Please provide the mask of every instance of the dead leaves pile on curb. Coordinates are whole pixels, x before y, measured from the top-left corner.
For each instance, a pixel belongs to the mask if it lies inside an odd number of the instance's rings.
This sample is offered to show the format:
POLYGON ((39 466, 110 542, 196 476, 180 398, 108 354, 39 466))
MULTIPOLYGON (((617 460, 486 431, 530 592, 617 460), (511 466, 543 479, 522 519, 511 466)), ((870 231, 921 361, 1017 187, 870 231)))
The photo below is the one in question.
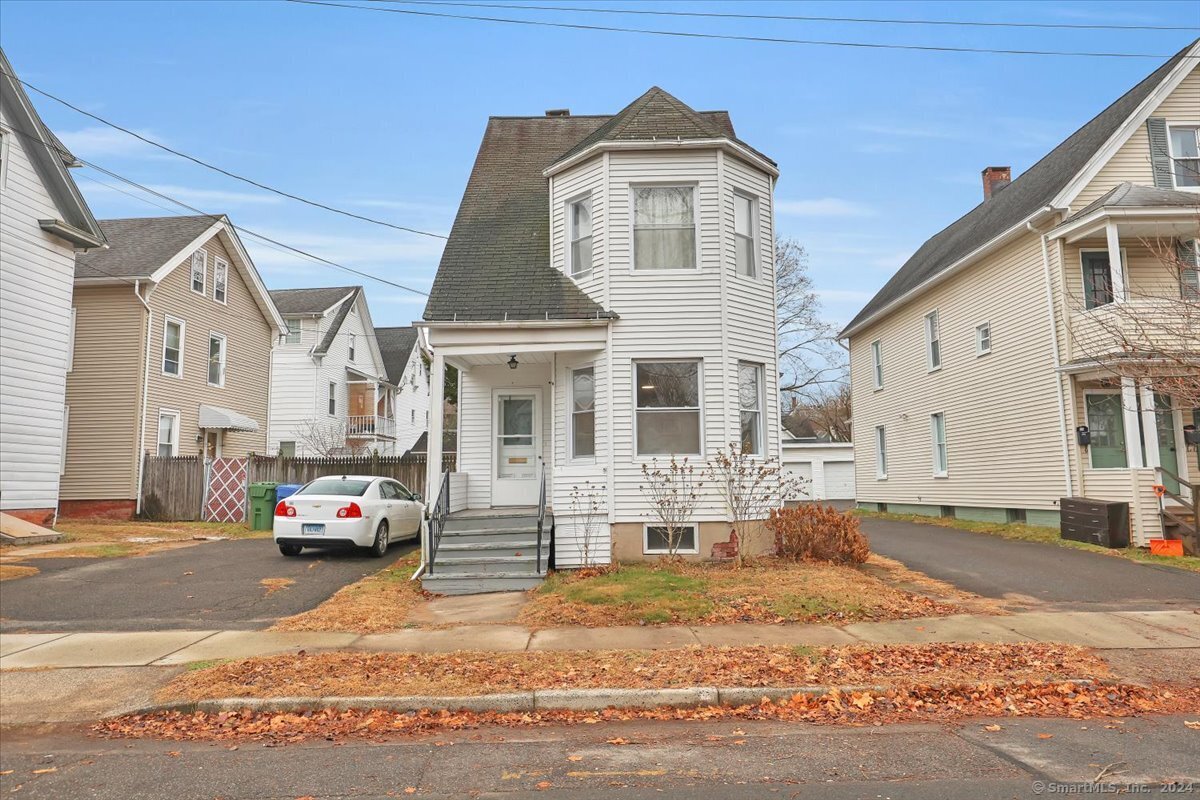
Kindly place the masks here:
POLYGON ((1106 663, 1085 649, 1069 645, 960 643, 913 645, 860 645, 814 648, 778 646, 718 647, 711 646, 661 650, 466 652, 438 654, 337 652, 303 655, 292 654, 246 659, 182 673, 157 695, 164 702, 227 698, 467 695, 542 689, 673 688, 697 686, 746 687, 821 685, 875 685, 902 682, 943 682, 1012 681, 1107 677, 1106 663))
POLYGON ((380 740, 408 735, 490 727, 511 728, 633 720, 764 720, 836 725, 869 725, 899 722, 947 722, 973 717, 1119 717, 1158 713, 1192 713, 1200 711, 1200 687, 1176 688, 1041 682, 1004 685, 985 683, 945 686, 914 685, 881 691, 835 691, 823 696, 797 695, 785 702, 769 702, 737 707, 717 707, 604 710, 595 712, 553 711, 526 713, 423 711, 406 713, 377 710, 328 710, 298 713, 257 713, 253 712, 191 713, 171 712, 128 716, 103 721, 92 728, 94 733, 109 738, 146 738, 195 741, 256 741, 273 746, 315 739, 337 740, 352 739, 380 740))

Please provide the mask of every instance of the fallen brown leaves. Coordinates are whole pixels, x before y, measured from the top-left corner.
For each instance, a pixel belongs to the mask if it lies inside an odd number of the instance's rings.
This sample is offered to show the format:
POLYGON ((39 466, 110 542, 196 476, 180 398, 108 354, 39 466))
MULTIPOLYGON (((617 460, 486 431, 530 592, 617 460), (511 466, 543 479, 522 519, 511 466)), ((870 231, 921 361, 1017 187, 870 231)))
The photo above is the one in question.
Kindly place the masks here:
POLYGON ((17 579, 34 575, 39 573, 39 569, 35 567, 11 564, 0 564, 0 581, 17 579))
POLYGON ((981 644, 977 643, 796 648, 783 646, 703 647, 648 651, 589 651, 463 652, 440 654, 336 652, 310 655, 278 655, 225 663, 180 674, 158 694, 162 701, 226 698, 329 697, 434 694, 462 696, 531 689, 717 687, 886 684, 891 682, 1015 680, 1103 677, 1109 673, 1103 661, 1080 647, 1045 644, 981 644))
POLYGON ((957 720, 973 717, 1118 717, 1157 713, 1193 713, 1200 709, 1200 687, 1176 688, 1046 682, 1027 682, 1018 684, 973 683, 950 686, 909 685, 878 691, 832 692, 823 696, 797 695, 785 702, 768 702, 738 707, 661 708, 644 710, 550 711, 527 713, 487 713, 439 711, 397 712, 378 710, 327 710, 297 713, 257 713, 251 712, 193 713, 171 712, 129 716, 101 721, 92 730, 105 737, 216 741, 249 740, 282 745, 316 738, 333 740, 359 738, 375 740, 396 736, 487 727, 521 727, 557 724, 584 724, 628 720, 769 720, 834 725, 957 720))
POLYGON ((408 612, 425 598, 418 581, 408 580, 420 561, 420 553, 416 552, 401 559, 388 568, 342 588, 327 600, 309 611, 279 620, 270 630, 279 631, 346 631, 366 634, 388 632, 405 628, 408 612))

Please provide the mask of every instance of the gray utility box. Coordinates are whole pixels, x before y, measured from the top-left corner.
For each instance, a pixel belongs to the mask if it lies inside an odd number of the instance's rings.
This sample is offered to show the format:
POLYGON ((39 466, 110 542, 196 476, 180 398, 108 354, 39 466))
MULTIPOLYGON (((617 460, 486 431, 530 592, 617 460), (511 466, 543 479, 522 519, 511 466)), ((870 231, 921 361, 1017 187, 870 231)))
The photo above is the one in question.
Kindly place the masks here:
POLYGON ((1125 502, 1113 502, 1076 497, 1060 499, 1060 536, 1064 539, 1089 543, 1111 548, 1129 547, 1129 504, 1125 502))

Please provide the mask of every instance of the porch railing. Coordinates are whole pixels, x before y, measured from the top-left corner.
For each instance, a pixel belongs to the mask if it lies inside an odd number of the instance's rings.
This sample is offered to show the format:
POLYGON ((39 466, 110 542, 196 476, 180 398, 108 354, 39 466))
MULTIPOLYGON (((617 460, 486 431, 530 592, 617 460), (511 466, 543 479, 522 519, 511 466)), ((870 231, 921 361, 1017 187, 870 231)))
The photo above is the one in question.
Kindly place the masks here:
POLYGON ((1160 482, 1156 490, 1159 496, 1160 517, 1162 521, 1165 536, 1168 525, 1175 527, 1188 555, 1200 555, 1200 493, 1198 487, 1164 467, 1158 465, 1157 469, 1160 474, 1160 482), (1167 477, 1178 484, 1182 490, 1178 493, 1172 492, 1167 486, 1167 477), (1166 502, 1167 498, 1174 500, 1179 506, 1168 506, 1166 502), (1182 491, 1185 487, 1189 496, 1185 498, 1182 491), (1179 507, 1189 510, 1180 514, 1179 507))
POLYGON ((378 436, 395 437, 395 419, 374 415, 352 415, 347 418, 347 436, 351 437, 358 436, 378 436))
POLYGON ((436 501, 430 510, 427 528, 428 532, 428 544, 425 568, 426 575, 432 575, 437 551, 444 529, 450 506, 450 471, 446 470, 442 473, 436 501))
POLYGON ((536 574, 542 574, 542 550, 544 523, 545 520, 547 495, 546 486, 546 468, 544 462, 541 466, 537 522, 536 554, 536 574))

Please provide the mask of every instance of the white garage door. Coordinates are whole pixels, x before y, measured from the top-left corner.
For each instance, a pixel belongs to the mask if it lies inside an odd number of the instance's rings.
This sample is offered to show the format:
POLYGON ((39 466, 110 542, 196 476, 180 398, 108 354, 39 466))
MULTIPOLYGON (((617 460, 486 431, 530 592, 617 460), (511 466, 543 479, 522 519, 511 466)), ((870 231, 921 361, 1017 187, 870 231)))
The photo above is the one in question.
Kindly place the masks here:
POLYGON ((824 466, 825 476, 825 499, 855 499, 855 485, 854 462, 826 462, 824 466))
POLYGON ((801 499, 810 499, 813 492, 812 479, 812 462, 790 462, 783 465, 783 471, 787 477, 794 478, 798 478, 803 480, 802 489, 804 494, 801 499))

